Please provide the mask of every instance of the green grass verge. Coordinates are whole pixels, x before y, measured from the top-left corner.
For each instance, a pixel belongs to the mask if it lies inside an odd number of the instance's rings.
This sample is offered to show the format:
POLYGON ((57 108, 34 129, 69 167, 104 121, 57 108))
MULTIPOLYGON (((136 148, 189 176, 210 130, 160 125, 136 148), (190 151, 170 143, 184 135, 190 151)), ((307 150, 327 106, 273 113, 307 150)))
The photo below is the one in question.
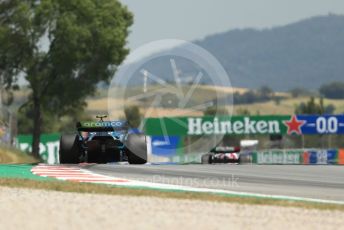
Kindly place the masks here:
POLYGON ((309 209, 332 210, 344 211, 344 205, 327 204, 317 203, 282 200, 263 198, 246 197, 229 195, 219 195, 206 193, 186 192, 182 192, 152 189, 142 188, 133 188, 101 185, 85 183, 67 182, 53 180, 51 181, 39 181, 30 179, 16 178, 18 179, 10 178, 0 178, 0 186, 16 188, 39 189, 55 191, 81 193, 98 194, 115 195, 138 196, 181 199, 196 200, 215 202, 221 202, 254 205, 269 205, 287 207, 293 207, 309 209))
POLYGON ((0 178, 19 179, 28 179, 42 181, 56 181, 56 179, 52 178, 43 177, 32 174, 31 170, 33 166, 33 163, 32 165, 28 164, 16 165, 18 164, 1 164, 0 167, 0 178))

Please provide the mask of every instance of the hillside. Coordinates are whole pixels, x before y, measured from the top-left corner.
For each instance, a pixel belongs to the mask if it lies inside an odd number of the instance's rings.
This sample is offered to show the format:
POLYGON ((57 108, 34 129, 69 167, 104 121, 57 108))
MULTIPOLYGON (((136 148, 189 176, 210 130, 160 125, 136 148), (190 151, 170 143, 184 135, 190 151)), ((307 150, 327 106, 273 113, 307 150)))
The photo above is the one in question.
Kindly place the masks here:
POLYGON ((344 16, 332 15, 316 17, 285 26, 270 29, 260 30, 249 29, 239 30, 234 30, 220 34, 210 36, 201 41, 197 41, 197 44, 203 47, 215 55, 225 68, 230 75, 233 86, 247 88, 256 88, 263 85, 267 85, 278 91, 285 91, 293 88, 302 86, 308 89, 317 89, 323 84, 332 81, 343 81, 344 77, 344 67, 343 63, 344 57, 344 16))
MULTIPOLYGON (((233 87, 255 89, 260 87, 266 85, 277 91, 287 91, 294 88, 301 87, 314 91, 319 89, 321 85, 331 82, 344 80, 344 16, 333 15, 315 17, 284 26, 261 30, 251 29, 232 30, 227 32, 209 36, 202 40, 195 41, 195 43, 206 49, 218 59, 228 73, 233 87)), ((174 81, 169 59, 171 57, 161 57, 145 64, 145 68, 156 75, 168 81, 174 81)), ((176 61, 177 65, 182 77, 185 79, 196 76, 200 69, 187 59, 173 57, 176 61)), ((135 81, 128 84, 137 85, 143 85, 143 78, 141 72, 135 72, 135 81)), ((205 75, 201 82, 203 84, 214 84, 205 71, 205 75)))

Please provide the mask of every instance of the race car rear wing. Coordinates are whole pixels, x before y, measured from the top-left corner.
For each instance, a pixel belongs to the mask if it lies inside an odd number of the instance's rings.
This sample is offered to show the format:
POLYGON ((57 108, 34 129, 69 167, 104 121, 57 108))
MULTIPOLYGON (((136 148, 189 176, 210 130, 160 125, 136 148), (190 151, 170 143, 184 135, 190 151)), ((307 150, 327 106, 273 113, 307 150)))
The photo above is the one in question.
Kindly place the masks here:
POLYGON ((235 147, 223 146, 219 146, 214 148, 210 151, 216 153, 229 153, 227 152, 235 153, 240 152, 240 147, 235 147))
POLYGON ((103 121, 95 122, 91 121, 89 122, 77 122, 76 127, 78 131, 89 132, 98 132, 105 131, 103 132, 109 131, 128 130, 129 128, 128 122, 126 121, 103 121))

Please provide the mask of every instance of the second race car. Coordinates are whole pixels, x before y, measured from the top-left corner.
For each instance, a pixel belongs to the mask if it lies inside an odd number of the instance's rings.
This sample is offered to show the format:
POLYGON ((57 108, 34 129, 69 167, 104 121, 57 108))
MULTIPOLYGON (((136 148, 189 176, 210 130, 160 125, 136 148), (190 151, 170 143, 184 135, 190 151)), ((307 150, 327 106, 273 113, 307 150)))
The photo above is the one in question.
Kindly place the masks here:
POLYGON ((240 148, 236 147, 225 147, 219 146, 221 147, 216 147, 209 152, 209 153, 202 155, 202 156, 201 160, 202 164, 224 163, 240 163, 240 148))

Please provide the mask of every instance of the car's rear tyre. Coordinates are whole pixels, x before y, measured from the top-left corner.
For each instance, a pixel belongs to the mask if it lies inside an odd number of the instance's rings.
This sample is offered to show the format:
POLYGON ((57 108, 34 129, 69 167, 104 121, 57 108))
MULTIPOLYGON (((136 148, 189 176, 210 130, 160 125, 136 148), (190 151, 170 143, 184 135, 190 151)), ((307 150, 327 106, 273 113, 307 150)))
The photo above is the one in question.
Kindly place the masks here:
POLYGON ((129 134, 125 143, 128 160, 129 164, 143 164, 147 163, 147 149, 146 136, 141 134, 129 134))
POLYGON ((202 155, 201 159, 201 163, 204 164, 212 164, 212 154, 205 154, 203 155, 202 155))
POLYGON ((59 156, 60 164, 75 164, 79 163, 80 151, 78 143, 78 140, 76 135, 62 135, 60 139, 60 145, 59 156))

